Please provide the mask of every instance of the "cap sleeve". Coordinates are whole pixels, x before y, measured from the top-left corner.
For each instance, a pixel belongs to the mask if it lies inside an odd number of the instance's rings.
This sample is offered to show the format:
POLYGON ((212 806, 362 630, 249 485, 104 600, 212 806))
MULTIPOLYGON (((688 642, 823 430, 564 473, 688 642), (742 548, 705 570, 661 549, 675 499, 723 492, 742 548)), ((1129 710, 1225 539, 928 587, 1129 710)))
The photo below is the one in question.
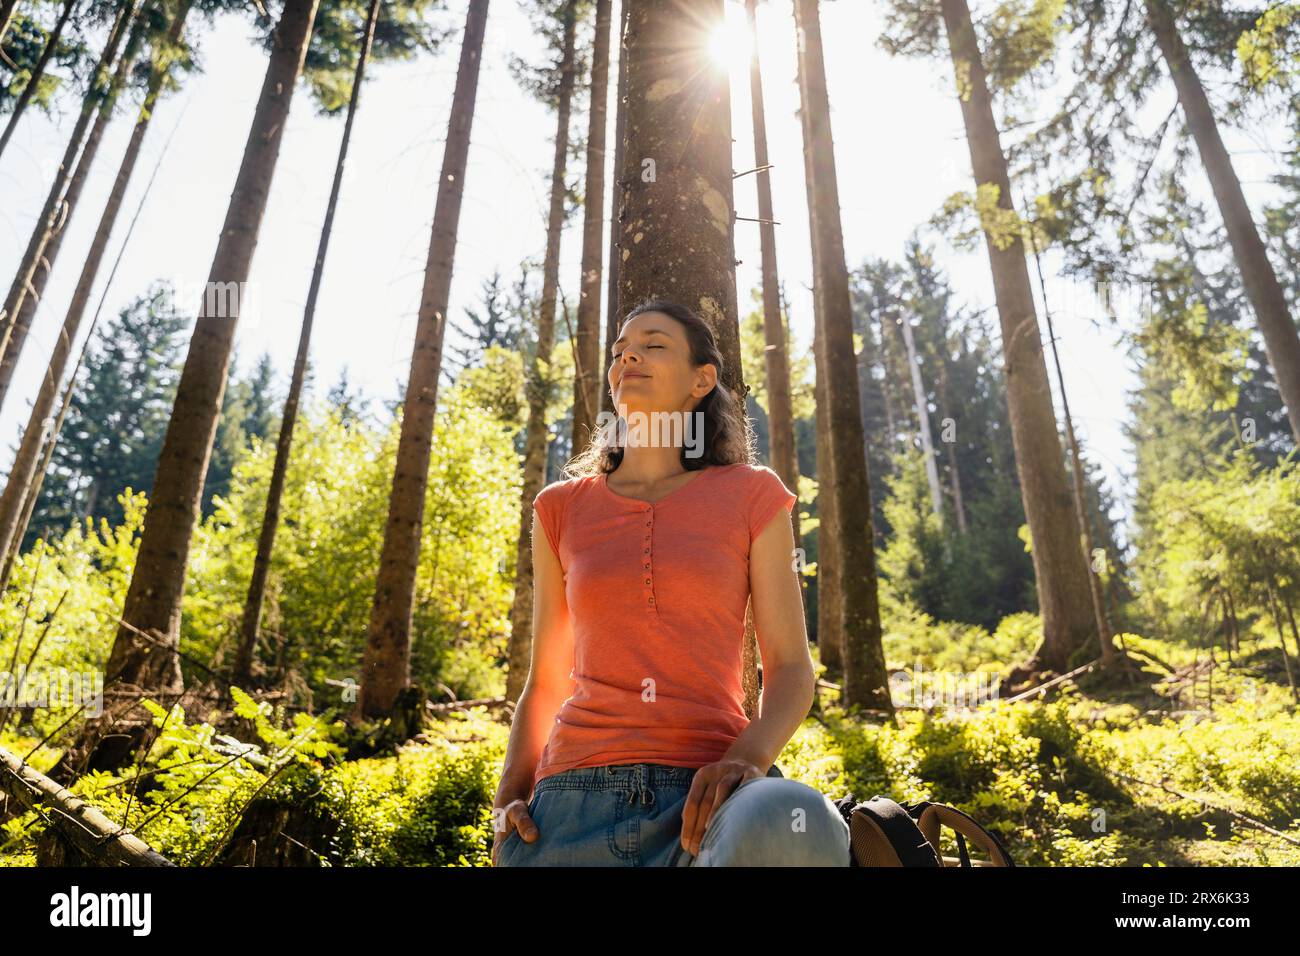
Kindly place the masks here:
POLYGON ((563 522, 565 498, 562 483, 555 483, 545 487, 533 499, 533 508, 557 558, 560 553, 560 531, 563 522))
POLYGON ((761 533, 772 519, 783 509, 787 512, 791 511, 798 496, 790 491, 779 476, 771 469, 765 466, 757 466, 754 473, 753 484, 749 499, 750 538, 751 542, 761 533))

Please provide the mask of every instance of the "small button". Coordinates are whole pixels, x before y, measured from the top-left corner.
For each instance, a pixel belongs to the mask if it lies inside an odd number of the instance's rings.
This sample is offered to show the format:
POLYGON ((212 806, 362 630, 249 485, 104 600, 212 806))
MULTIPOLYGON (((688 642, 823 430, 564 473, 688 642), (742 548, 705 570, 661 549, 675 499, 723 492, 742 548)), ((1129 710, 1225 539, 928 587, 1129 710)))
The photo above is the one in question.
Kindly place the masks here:
POLYGON ((647 548, 643 550, 645 554, 649 554, 651 549, 647 548))
POLYGON ((654 604, 654 599, 652 595, 649 599, 648 597, 648 603, 650 604, 654 604))
POLYGON ((653 522, 647 521, 646 524, 647 527, 650 527, 652 523, 653 522))
POLYGON ((651 580, 650 579, 646 579, 645 583, 648 585, 651 584, 651 580))

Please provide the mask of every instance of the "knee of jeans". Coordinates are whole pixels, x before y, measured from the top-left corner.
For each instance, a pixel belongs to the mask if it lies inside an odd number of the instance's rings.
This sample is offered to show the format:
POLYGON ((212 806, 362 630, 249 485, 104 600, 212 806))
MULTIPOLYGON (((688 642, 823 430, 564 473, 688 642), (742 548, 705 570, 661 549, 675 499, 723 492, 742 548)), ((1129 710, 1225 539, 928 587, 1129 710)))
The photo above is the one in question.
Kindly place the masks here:
POLYGON ((732 796, 737 800, 727 827, 735 826, 770 834, 789 833, 796 839, 806 835, 815 840, 843 838, 847 842, 848 827, 834 806, 823 793, 804 783, 787 778, 764 778, 746 782, 753 785, 738 789, 732 796))
POLYGON ((847 825, 829 799, 815 788, 787 778, 748 781, 732 795, 737 799, 723 821, 721 807, 716 818, 720 822, 714 833, 706 836, 700 859, 703 865, 849 865, 849 834, 847 825))

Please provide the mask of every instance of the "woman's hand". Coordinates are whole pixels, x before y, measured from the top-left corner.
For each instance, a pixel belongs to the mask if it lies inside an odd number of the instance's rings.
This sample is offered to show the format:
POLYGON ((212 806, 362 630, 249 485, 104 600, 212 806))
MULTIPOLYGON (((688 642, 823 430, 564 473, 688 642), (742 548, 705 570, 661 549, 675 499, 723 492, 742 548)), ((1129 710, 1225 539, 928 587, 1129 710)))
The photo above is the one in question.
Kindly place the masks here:
POLYGON ((499 817, 502 822, 501 828, 495 831, 491 857, 492 866, 496 867, 498 850, 511 833, 517 831, 522 839, 529 843, 535 842, 539 836, 539 829, 528 813, 528 802, 523 799, 514 799, 503 807, 499 817))
POLYGON ((682 847, 694 856, 698 856, 702 840, 708 824, 716 810, 740 784, 747 780, 766 776, 766 771, 748 761, 737 758, 726 758, 698 769, 694 776, 683 811, 681 841, 682 847))

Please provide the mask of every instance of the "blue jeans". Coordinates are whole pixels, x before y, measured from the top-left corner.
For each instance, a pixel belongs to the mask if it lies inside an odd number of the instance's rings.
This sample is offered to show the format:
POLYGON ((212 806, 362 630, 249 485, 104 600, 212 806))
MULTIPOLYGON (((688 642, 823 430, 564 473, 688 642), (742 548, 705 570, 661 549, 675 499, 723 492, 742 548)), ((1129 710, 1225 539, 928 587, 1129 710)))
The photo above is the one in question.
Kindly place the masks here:
POLYGON ((765 777, 743 781, 715 811, 702 838, 698 857, 681 846, 682 813, 696 769, 640 763, 579 768, 552 774, 537 782, 527 810, 540 831, 534 843, 525 842, 513 828, 499 848, 496 866, 850 866, 849 827, 832 801, 819 791, 803 783, 782 777, 774 766, 765 777))

